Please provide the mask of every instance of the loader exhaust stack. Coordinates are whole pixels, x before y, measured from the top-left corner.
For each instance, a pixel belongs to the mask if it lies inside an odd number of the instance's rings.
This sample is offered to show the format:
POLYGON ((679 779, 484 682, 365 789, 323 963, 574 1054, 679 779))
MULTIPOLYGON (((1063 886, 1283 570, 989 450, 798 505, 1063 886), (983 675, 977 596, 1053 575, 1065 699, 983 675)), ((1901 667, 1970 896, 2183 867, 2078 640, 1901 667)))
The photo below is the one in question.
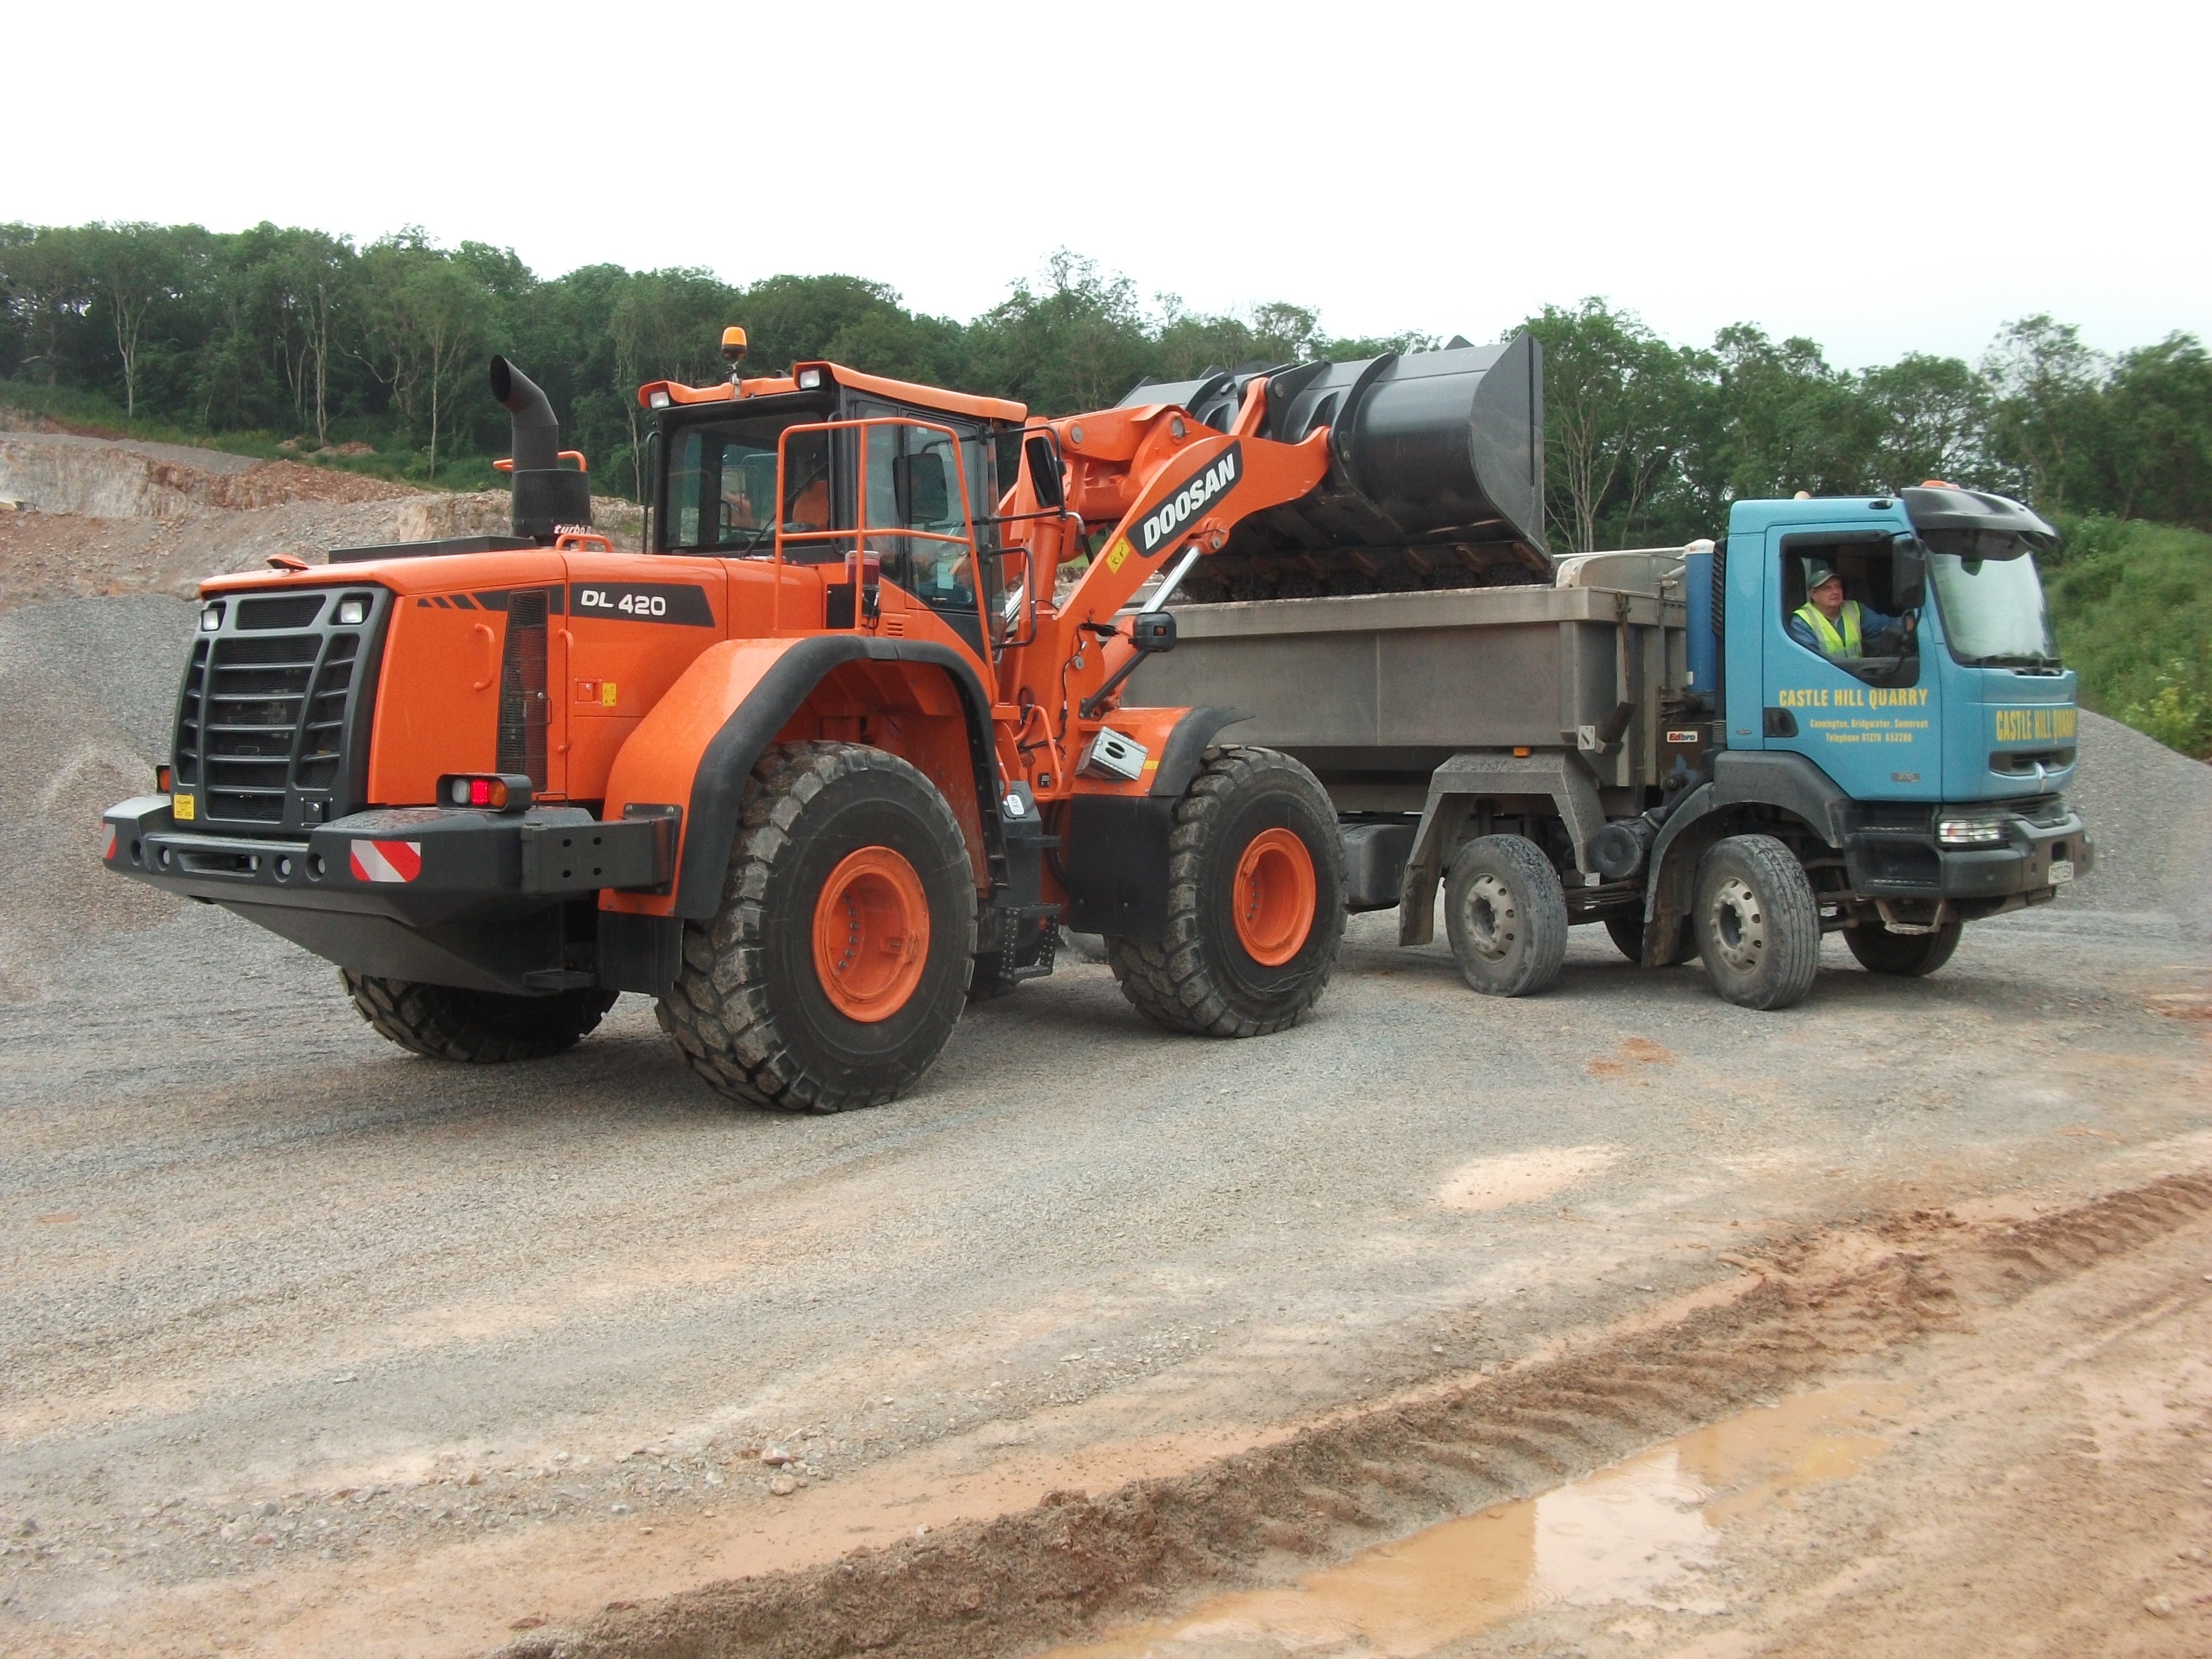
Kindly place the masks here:
POLYGON ((1217 372, 1188 382, 1140 385, 1121 400, 1123 407, 1177 404, 1205 423, 1226 429, 1255 379, 1267 382, 1267 408, 1261 435, 1295 443, 1322 426, 1332 431, 1330 474, 1312 495, 1241 520, 1221 553, 1200 562, 1182 590, 1188 602, 1270 599, 1549 582, 1553 572, 1543 534, 1544 476, 1541 346, 1523 333, 1503 344, 1382 356, 1358 362, 1217 372))
POLYGON ((512 453, 511 527, 514 534, 549 546, 563 532, 588 531, 591 526, 590 490, 586 473, 561 467, 558 421, 544 391, 501 356, 495 356, 489 364, 489 386, 495 398, 510 411, 512 453))

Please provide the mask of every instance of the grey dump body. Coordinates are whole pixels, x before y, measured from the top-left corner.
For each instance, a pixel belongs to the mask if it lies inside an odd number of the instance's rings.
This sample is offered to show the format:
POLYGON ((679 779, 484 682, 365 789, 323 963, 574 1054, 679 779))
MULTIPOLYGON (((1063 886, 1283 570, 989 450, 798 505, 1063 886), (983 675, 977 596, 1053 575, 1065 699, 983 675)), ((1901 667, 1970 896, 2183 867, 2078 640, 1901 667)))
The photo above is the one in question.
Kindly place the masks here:
POLYGON ((1316 772, 1344 811, 1419 811, 1434 768, 1468 748, 1572 750, 1584 757, 1595 787, 1636 792, 1662 779, 1664 735, 1658 716, 1663 688, 1682 683, 1685 606, 1654 585, 1641 592, 1583 586, 1525 586, 1176 607, 1177 648, 1148 659, 1133 678, 1133 704, 1234 706, 1250 714, 1234 735, 1291 752, 1316 772))
MULTIPOLYGON (((1353 906, 1387 908, 1425 882, 1431 891, 1467 820, 1459 803, 1547 821, 1563 839, 1560 860, 1581 878, 1568 896, 1577 919, 1641 908, 1643 886, 1630 869, 1610 879, 1601 866, 1606 823, 1642 813, 1654 787, 1697 774, 1713 735, 1706 716, 1687 706, 1668 713, 1686 678, 1681 553, 1678 550, 1600 555, 1565 562, 1555 585, 1177 606, 1177 648, 1148 659, 1133 678, 1133 703, 1230 706, 1248 715, 1224 737, 1285 750, 1314 770, 1343 817, 1353 906)), ((1430 937, 1429 907, 1413 904, 1401 912, 1401 937, 1412 944, 1430 937)))

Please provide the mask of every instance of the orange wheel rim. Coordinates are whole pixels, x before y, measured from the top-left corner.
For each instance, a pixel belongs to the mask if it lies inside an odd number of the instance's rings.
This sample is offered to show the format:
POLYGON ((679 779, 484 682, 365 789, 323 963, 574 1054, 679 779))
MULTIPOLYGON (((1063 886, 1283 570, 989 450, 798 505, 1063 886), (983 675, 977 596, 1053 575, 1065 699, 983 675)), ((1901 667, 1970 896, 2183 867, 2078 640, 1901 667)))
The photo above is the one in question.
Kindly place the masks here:
POLYGON ((1232 915, 1239 942, 1249 955, 1262 966, 1279 966, 1291 959, 1308 939, 1316 911, 1317 884, 1311 855, 1301 839, 1285 828, 1265 830, 1249 843, 1238 862, 1232 887, 1232 915))
POLYGON ((904 1007, 921 978, 928 951, 930 929, 927 896, 914 866, 897 852, 884 847, 866 847, 848 855, 830 872, 815 906, 812 937, 815 964, 824 994, 839 1012, 856 1021, 875 1024, 904 1007))

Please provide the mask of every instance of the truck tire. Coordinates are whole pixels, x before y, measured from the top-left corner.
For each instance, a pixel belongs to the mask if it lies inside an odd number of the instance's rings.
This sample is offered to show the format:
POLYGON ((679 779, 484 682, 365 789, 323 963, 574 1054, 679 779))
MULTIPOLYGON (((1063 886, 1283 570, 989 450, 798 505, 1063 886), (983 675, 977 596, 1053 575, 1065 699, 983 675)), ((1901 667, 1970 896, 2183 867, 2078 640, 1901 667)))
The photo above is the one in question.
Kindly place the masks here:
MULTIPOLYGON (((1633 963, 1641 964, 1647 924, 1639 915, 1607 917, 1604 925, 1614 945, 1633 963)), ((1675 946, 1659 965, 1663 966, 1682 965, 1696 958, 1699 951, 1693 928, 1679 922, 1675 946)))
POLYGON ((1447 931, 1453 956, 1468 985, 1483 994, 1515 997, 1541 993, 1557 981, 1568 943, 1569 923, 1564 892, 1557 872, 1543 852, 1523 836, 1495 834, 1467 842, 1455 854, 1446 874, 1445 894, 1447 931))
POLYGON ((1861 926, 1844 929, 1844 942, 1855 958, 1869 972, 1906 977, 1925 976, 1942 968, 1954 954, 1963 932, 1963 922, 1954 918, 1935 933, 1919 935, 1893 933, 1885 928, 1861 926))
POLYGON ((1334 970, 1344 932, 1346 877, 1335 813, 1328 795, 1304 765, 1273 750, 1238 745, 1211 749, 1176 807, 1170 833, 1167 931, 1158 943, 1106 935, 1107 960, 1126 998, 1148 1018, 1173 1030, 1243 1038, 1276 1032, 1291 1025, 1318 1001, 1334 970))
POLYGON ((659 1020, 695 1073, 733 1102, 825 1114, 889 1102, 913 1087, 939 1056, 965 1005, 975 939, 975 890, 968 852, 957 821, 935 787, 906 760, 860 744, 811 742, 771 746, 752 771, 719 909, 714 918, 684 923, 682 971, 658 1006, 659 1020))
POLYGON ((341 968, 340 976, 358 1013, 382 1036, 409 1051, 432 1058, 462 1063, 495 1064, 548 1056, 567 1051, 596 1028, 618 994, 598 989, 574 990, 541 996, 489 993, 380 977, 341 968))
POLYGON ((1786 845, 1769 835, 1743 835, 1723 839, 1708 850, 1699 866, 1692 922, 1708 975, 1722 997, 1739 1006, 1762 1011, 1792 1007, 1809 993, 1816 974, 1820 933, 1818 906, 1808 878, 1786 845))

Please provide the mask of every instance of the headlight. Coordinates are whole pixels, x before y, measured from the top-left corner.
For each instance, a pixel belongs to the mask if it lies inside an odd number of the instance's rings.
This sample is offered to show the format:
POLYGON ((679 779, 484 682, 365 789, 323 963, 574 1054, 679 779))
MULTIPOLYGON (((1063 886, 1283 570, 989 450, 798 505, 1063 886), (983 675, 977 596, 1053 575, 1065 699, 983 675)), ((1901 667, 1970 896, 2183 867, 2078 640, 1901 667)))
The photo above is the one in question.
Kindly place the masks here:
POLYGON ((2007 839, 2007 828, 2003 820, 1991 818, 1953 818, 1938 821, 1936 837, 1941 844, 1949 846, 1990 845, 2002 842, 2007 839))
POLYGON ((359 626, 366 621, 369 603, 367 599, 358 596, 348 596, 340 601, 337 610, 336 621, 340 626, 359 626))
POLYGON ((200 614, 199 627, 202 631, 217 631, 221 628, 224 611, 224 605, 218 601, 206 605, 200 614))
POLYGON ((648 407, 655 410, 665 410, 671 406, 672 401, 670 394, 665 390, 656 388, 647 393, 648 407))
POLYGON ((808 368, 799 373, 797 382, 801 390, 817 390, 822 386, 822 372, 817 368, 808 368))

